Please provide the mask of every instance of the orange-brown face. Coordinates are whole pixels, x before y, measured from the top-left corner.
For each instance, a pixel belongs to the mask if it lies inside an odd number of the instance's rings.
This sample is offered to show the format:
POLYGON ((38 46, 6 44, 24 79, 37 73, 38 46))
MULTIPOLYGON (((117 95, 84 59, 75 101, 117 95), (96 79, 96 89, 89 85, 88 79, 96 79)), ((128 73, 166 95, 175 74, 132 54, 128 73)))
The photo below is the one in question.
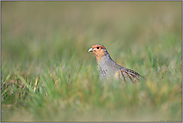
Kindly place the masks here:
POLYGON ((89 49, 88 52, 93 52, 96 57, 97 61, 99 62, 102 57, 103 57, 105 53, 103 53, 107 50, 106 49, 103 45, 97 44, 96 44, 92 46, 93 47, 89 49))

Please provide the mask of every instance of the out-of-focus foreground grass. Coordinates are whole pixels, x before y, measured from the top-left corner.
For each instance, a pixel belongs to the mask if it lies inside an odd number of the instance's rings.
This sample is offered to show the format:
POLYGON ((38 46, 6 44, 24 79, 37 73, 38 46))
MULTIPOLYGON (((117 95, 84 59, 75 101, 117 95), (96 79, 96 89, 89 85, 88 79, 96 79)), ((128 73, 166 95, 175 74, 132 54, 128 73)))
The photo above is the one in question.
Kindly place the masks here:
POLYGON ((2 47, 1 60, 1 109, 2 121, 181 121, 182 111, 182 72, 181 23, 181 2, 1 2, 2 6, 2 35, 1 43, 2 47), (116 62, 125 67, 135 70, 145 77, 147 81, 142 81, 136 86, 131 84, 127 84, 123 87, 120 83, 113 82, 109 83, 101 83, 98 78, 97 65, 94 55, 86 51, 95 43, 103 44, 108 50, 111 56, 116 62))

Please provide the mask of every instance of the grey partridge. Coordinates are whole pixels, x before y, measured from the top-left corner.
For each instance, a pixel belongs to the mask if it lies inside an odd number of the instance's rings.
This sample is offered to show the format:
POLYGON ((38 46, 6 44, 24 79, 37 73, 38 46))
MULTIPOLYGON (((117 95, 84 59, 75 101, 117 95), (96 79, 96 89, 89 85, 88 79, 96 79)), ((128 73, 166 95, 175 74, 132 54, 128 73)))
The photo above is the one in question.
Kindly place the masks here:
POLYGON ((101 79, 105 78, 109 79, 110 78, 114 78, 118 80, 118 81, 121 80, 125 83, 128 81, 132 81, 130 82, 135 83, 142 78, 142 76, 136 72, 134 71, 121 66, 114 62, 110 56, 107 50, 104 46, 99 44, 96 44, 92 46, 93 47, 89 49, 88 52, 93 52, 96 57, 97 63, 98 63, 99 71, 99 78, 101 79))

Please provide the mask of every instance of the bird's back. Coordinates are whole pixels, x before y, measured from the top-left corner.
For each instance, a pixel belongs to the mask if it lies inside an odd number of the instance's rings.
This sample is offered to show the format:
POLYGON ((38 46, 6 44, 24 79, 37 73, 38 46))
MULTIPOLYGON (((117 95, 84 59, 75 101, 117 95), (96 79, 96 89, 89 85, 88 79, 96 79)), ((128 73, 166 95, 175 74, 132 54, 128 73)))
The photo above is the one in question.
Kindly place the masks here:
POLYGON ((99 65, 100 73, 99 72, 100 76, 99 74, 100 79, 107 78, 114 78, 118 80, 122 80, 125 84, 127 81, 131 81, 132 83, 136 83, 136 80, 137 82, 140 78, 141 80, 141 75, 134 71, 130 69, 128 69, 119 65, 113 61, 110 57, 104 57, 100 60, 102 61, 97 65, 99 65))

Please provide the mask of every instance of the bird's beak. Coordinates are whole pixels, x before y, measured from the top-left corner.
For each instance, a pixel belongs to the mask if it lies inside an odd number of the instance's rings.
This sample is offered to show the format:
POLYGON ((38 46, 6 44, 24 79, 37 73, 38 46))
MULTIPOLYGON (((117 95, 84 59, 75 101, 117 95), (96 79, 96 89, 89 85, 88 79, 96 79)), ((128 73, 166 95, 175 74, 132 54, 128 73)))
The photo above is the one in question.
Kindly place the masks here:
POLYGON ((87 51, 89 52, 93 52, 93 48, 91 48, 87 51))

